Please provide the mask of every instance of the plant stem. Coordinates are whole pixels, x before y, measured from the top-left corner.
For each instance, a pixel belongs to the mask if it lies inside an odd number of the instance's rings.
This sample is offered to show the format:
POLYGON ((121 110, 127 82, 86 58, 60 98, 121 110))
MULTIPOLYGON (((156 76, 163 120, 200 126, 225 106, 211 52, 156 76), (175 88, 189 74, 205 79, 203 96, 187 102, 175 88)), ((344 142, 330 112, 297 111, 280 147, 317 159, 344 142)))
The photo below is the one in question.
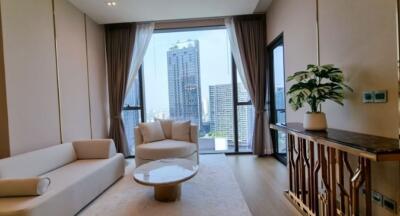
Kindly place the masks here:
POLYGON ((318 108, 317 103, 316 101, 318 100, 314 97, 312 97, 309 104, 311 109, 311 112, 318 112, 318 108))

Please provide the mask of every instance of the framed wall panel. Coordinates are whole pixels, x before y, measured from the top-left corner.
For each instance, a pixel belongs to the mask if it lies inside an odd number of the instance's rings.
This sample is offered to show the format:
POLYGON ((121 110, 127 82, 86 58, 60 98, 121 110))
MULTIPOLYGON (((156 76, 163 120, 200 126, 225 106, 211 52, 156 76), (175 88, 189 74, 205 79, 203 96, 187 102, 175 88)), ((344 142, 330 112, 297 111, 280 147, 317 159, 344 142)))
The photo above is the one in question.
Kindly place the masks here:
POLYGON ((51 0, 44 0, 40 1, 32 0, 11 0, 13 1, 1 0, 1 9, 6 83, 8 116, 10 147, 10 154, 13 155, 30 151, 42 148, 60 143, 59 117, 58 106, 56 64, 53 22, 53 16, 51 0))
POLYGON ((67 1, 63 0, 54 0, 55 19, 57 46, 57 58, 59 78, 60 103, 61 107, 61 125, 63 138, 63 142, 68 142, 79 139, 86 139, 91 138, 90 116, 88 87, 87 64, 85 26, 85 19, 84 14, 67 1))

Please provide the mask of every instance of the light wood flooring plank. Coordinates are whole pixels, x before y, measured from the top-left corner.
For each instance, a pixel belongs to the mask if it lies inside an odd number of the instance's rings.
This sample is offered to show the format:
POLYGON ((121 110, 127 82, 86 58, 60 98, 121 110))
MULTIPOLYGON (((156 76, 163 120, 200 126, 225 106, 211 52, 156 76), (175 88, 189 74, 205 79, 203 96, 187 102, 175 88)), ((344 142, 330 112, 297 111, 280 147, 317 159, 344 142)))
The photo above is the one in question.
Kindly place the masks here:
POLYGON ((288 187, 288 171, 284 165, 272 157, 266 157, 260 158, 256 156, 248 155, 229 155, 227 158, 230 165, 240 186, 243 195, 251 211, 254 216, 293 216, 300 215, 297 210, 285 197, 283 193, 288 187))

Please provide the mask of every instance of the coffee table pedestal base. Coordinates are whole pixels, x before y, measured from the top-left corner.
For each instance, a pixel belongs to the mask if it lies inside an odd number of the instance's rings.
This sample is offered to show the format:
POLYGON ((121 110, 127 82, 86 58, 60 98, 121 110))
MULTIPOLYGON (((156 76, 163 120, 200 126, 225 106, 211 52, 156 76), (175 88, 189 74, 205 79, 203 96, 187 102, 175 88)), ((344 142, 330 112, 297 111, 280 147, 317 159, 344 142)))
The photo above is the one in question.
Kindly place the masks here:
POLYGON ((164 202, 173 202, 180 199, 181 193, 181 184, 174 184, 176 185, 160 186, 154 186, 154 190, 155 198, 157 201, 164 202))

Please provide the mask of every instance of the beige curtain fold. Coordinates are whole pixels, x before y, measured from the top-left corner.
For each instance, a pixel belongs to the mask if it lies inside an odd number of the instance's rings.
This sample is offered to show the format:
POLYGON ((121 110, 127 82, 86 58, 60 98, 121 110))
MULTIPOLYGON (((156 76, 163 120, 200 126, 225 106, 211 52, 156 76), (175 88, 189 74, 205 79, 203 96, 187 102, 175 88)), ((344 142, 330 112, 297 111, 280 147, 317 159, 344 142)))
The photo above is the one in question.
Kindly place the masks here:
POLYGON ((132 59, 133 49, 135 38, 136 24, 132 23, 128 23, 126 24, 114 24, 106 25, 106 44, 107 66, 108 81, 109 101, 110 123, 110 127, 109 136, 114 140, 118 152, 122 153, 126 156, 129 156, 128 142, 125 133, 122 117, 122 113, 129 74, 132 59))
POLYGON ((253 136, 253 153, 260 156, 271 154, 273 153, 269 130, 264 130, 264 120, 270 121, 268 119, 269 115, 264 112, 266 93, 268 91, 266 79, 267 72, 266 71, 265 43, 266 37, 266 29, 265 14, 258 14, 256 15, 247 15, 234 17, 235 30, 240 54, 243 66, 243 70, 250 97, 255 110, 255 116, 253 136))

